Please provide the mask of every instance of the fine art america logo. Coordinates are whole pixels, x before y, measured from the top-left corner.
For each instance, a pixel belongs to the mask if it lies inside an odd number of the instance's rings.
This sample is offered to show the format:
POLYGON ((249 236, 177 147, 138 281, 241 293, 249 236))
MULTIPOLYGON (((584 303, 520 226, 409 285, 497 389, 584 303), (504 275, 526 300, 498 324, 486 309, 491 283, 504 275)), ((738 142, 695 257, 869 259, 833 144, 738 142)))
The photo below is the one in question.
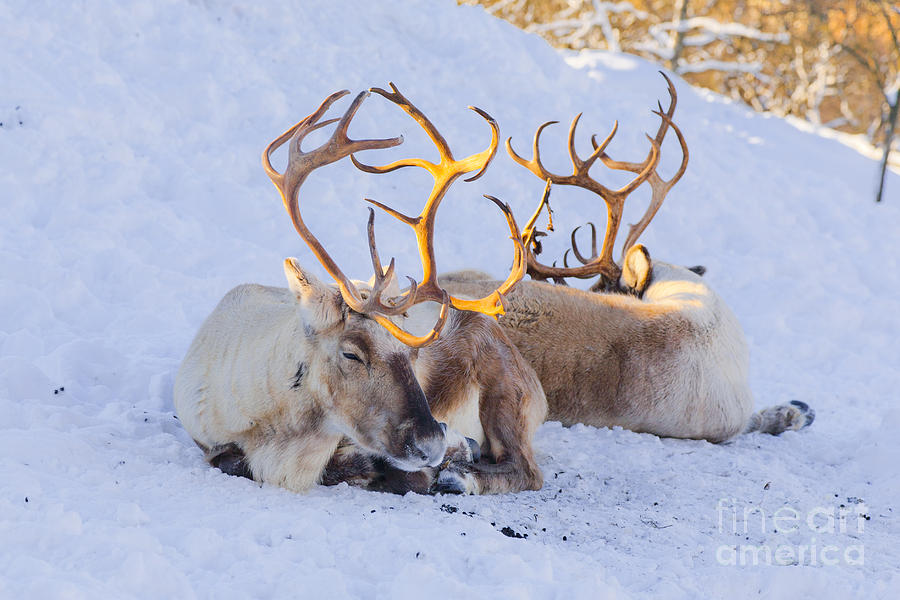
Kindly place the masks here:
POLYGON ((740 505, 736 499, 719 499, 716 510, 719 534, 739 536, 741 543, 720 545, 716 550, 716 559, 719 564, 732 566, 767 565, 801 565, 805 566, 864 565, 864 545, 860 540, 864 531, 866 521, 870 519, 867 508, 858 498, 848 498, 847 503, 834 506, 821 506, 800 510, 786 505, 770 512, 757 505, 740 505))

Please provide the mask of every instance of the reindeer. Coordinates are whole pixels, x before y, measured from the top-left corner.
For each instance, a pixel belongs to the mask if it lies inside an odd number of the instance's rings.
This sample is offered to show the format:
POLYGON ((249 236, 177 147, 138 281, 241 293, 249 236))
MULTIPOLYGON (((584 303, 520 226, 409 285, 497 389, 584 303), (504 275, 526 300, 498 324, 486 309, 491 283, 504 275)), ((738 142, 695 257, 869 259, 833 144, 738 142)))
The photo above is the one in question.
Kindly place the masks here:
MULTIPOLYGON (((498 322, 537 373, 548 400, 548 418, 565 424, 582 423, 600 427, 617 426, 669 437, 705 439, 717 443, 749 430, 775 434, 809 425, 815 416, 806 404, 796 401, 752 414, 753 398, 748 383, 748 350, 740 325, 726 303, 702 280, 703 267, 689 269, 651 259, 649 251, 636 241, 658 210, 669 190, 685 173, 689 155, 683 134, 672 120, 678 95, 666 74, 670 102, 667 110, 652 111, 662 120, 645 159, 640 164, 613 160, 605 151, 616 132, 618 123, 601 143, 592 135, 593 152, 583 161, 575 150, 575 131, 581 115, 575 116, 568 133, 568 151, 574 168, 571 175, 552 174, 541 163, 539 144, 541 132, 553 122, 543 123, 535 133, 531 160, 518 155, 507 138, 506 149, 513 160, 547 183, 537 211, 522 232, 527 256, 527 272, 535 281, 521 283, 507 298, 507 310, 498 322), (581 265, 570 267, 565 253, 562 267, 544 265, 535 258, 540 249, 535 222, 543 207, 549 209, 550 185, 568 185, 590 190, 604 200, 607 207, 607 230, 598 255, 595 229, 592 223, 592 254, 585 258, 576 244, 577 227, 571 234, 572 252, 581 265), (621 267, 611 258, 626 198, 645 181, 652 189, 651 201, 643 217, 631 227, 625 241, 621 267), (678 171, 666 181, 657 172, 662 144, 669 127, 675 132, 683 154, 678 171), (633 172, 636 176, 620 189, 609 189, 588 174, 598 159, 611 169, 633 172), (549 279, 564 285, 566 278, 588 278, 599 277, 589 291, 545 283, 549 279)), ((451 293, 476 295, 495 285, 486 274, 471 271, 447 274, 440 281, 451 293)))
POLYGON ((476 172, 467 182, 480 178, 495 155, 499 139, 498 125, 486 112, 473 108, 492 127, 491 145, 482 152, 457 161, 433 124, 391 84, 392 91, 371 89, 412 116, 436 144, 441 158, 437 164, 413 157, 380 168, 362 165, 353 153, 397 146, 403 139, 351 140, 346 131, 368 92, 359 93, 342 118, 320 121, 333 103, 349 92, 332 93, 314 112, 274 140, 263 152, 263 167, 278 189, 295 229, 336 284, 327 286, 291 257, 283 263, 289 289, 247 284, 231 289, 201 326, 177 374, 173 401, 182 424, 203 451, 207 461, 223 471, 302 492, 317 483, 334 484, 342 481, 386 491, 494 493, 540 488, 543 480, 530 446, 535 429, 545 418, 548 405, 536 375, 492 317, 503 312, 504 298, 525 274, 525 248, 509 207, 491 197, 507 218, 516 252, 509 277, 476 301, 454 297, 438 285, 433 239, 437 209, 450 185, 463 174, 476 172), (424 167, 436 180, 421 215, 410 218, 380 203, 371 202, 414 228, 423 265, 422 284, 412 280, 403 294, 388 296, 394 289, 394 261, 383 271, 374 240, 374 212, 369 208, 368 243, 375 274, 370 286, 355 283, 344 274, 300 216, 298 190, 313 170, 349 156, 363 170, 382 173, 409 166, 424 167), (428 332, 417 336, 399 326, 423 301, 441 307, 428 332), (314 150, 301 151, 301 142, 310 132, 337 122, 330 139, 314 150), (272 153, 287 142, 289 146, 287 168, 281 174, 270 163, 272 153))

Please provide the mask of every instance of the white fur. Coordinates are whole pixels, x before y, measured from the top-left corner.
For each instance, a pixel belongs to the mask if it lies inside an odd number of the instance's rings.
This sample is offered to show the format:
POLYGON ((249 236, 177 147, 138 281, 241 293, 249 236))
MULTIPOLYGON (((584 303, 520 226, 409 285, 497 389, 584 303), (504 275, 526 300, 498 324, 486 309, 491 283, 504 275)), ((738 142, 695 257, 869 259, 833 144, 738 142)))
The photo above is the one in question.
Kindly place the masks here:
POLYGON ((652 412, 645 417, 661 435, 723 439, 741 432, 750 416, 754 402, 748 383, 749 353, 742 329, 732 311, 702 278, 685 268, 653 261, 652 280, 641 301, 672 312, 690 321, 693 335, 687 338, 680 352, 658 357, 670 365, 668 372, 671 381, 654 400, 652 412))
POLYGON ((186 355, 175 381, 174 404, 183 426, 204 450, 235 443, 243 452, 254 478, 300 492, 315 484, 344 435, 365 451, 385 457, 401 469, 416 470, 442 462, 447 446, 443 432, 431 416, 420 388, 413 378, 406 347, 375 322, 358 316, 348 316, 336 290, 319 282, 290 259, 284 263, 290 290, 249 284, 239 286, 229 292, 202 325, 186 355), (363 351, 353 346, 353 337, 341 342, 342 331, 366 339, 369 362, 351 361, 345 354, 363 351), (400 381, 394 377, 400 356, 410 367, 410 379, 400 381), (294 386, 301 363, 303 374, 294 386))
MULTIPOLYGON (((549 418, 569 424, 580 422, 596 426, 618 426, 665 436, 725 440, 745 430, 754 403, 748 384, 748 350, 740 325, 728 306, 697 274, 685 268, 657 261, 639 260, 646 255, 641 251, 626 262, 622 285, 647 281, 647 269, 653 270, 641 297, 622 293, 597 293, 537 282, 522 282, 509 297, 510 311, 499 322, 537 372, 549 402, 549 418)), ((497 282, 480 280, 466 272, 449 274, 441 280, 452 294, 477 296, 494 287, 497 282)))

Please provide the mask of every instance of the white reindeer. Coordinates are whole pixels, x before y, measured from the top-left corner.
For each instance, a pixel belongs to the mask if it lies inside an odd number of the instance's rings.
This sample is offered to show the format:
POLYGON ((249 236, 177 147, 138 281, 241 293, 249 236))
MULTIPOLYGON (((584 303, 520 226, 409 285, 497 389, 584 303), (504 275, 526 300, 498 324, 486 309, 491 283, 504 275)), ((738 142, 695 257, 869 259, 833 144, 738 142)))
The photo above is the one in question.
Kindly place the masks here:
MULTIPOLYGON (((539 207, 523 232, 529 276, 539 281, 523 282, 507 297, 507 312, 499 319, 503 329, 537 373, 549 404, 548 418, 565 424, 582 423, 597 426, 618 426, 664 436, 722 441, 748 430, 776 434, 810 425, 815 415, 805 403, 796 401, 752 414, 753 398, 748 383, 748 350, 740 325, 728 306, 701 278, 702 266, 691 269, 652 260, 645 247, 634 244, 686 168, 689 154, 683 135, 672 121, 678 95, 666 76, 671 101, 667 110, 654 111, 662 120, 647 157, 640 163, 614 161, 605 151, 618 126, 599 144, 592 135, 593 153, 583 161, 575 151, 574 136, 580 114, 572 121, 567 144, 573 167, 573 175, 551 174, 541 163, 539 147, 540 132, 553 122, 541 125, 534 136, 532 159, 520 157, 507 139, 507 150, 514 160, 548 183, 539 207), (571 233, 572 251, 582 265, 569 268, 565 254, 563 267, 542 265, 534 256, 541 251, 534 222, 544 206, 549 207, 550 184, 579 186, 598 194, 607 204, 607 229, 600 254, 596 248, 596 231, 592 223, 592 256, 583 257, 575 241, 577 229, 571 233), (646 181, 654 191, 648 209, 639 222, 631 227, 623 248, 627 248, 621 268, 611 259, 626 197, 646 181), (675 175, 666 182, 657 173, 661 146, 669 126, 675 131, 684 157, 675 175), (608 189, 587 174, 597 159, 610 168, 637 173, 634 179, 618 190, 608 189), (589 278, 600 276, 590 292, 542 282, 548 278, 563 284, 566 277, 589 278)), ((476 295, 494 285, 485 274, 473 271, 447 274, 440 281, 451 293, 476 295)))
POLYGON ((291 258, 284 263, 289 289, 242 285, 229 292, 203 324, 186 355, 175 382, 174 401, 181 422, 215 467, 300 492, 319 482, 330 484, 342 481, 388 491, 493 493, 541 488, 542 477, 531 448, 533 433, 546 415, 546 399, 535 374, 490 315, 503 312, 502 297, 525 275, 524 249, 509 207, 495 200, 508 219, 517 253, 508 279, 476 301, 454 298, 438 286, 432 240, 437 208, 453 180, 474 170, 479 178, 494 156, 499 141, 497 124, 487 113, 474 109, 490 123, 493 137, 487 150, 457 161, 435 126, 392 85, 392 92, 373 89, 415 118, 439 148, 439 164, 411 158, 383 167, 357 166, 377 173, 407 166, 423 166, 436 181, 421 216, 412 218, 375 203, 414 228, 423 262, 423 283, 412 282, 403 296, 385 297, 394 273, 394 263, 383 273, 375 245, 373 215, 369 219, 369 247, 376 275, 370 289, 361 288, 345 276, 301 218, 297 192, 311 171, 362 150, 397 146, 403 138, 358 141, 347 138, 349 123, 368 93, 359 94, 342 118, 319 122, 329 107, 347 91, 332 94, 317 110, 271 143, 263 154, 263 166, 279 190, 296 229, 337 285, 324 285, 291 258), (427 334, 415 337, 394 322, 423 300, 440 303, 440 314, 427 334), (303 152, 300 146, 306 134, 339 120, 332 138, 313 151, 303 152), (282 175, 271 166, 270 154, 289 141, 289 163, 282 175))

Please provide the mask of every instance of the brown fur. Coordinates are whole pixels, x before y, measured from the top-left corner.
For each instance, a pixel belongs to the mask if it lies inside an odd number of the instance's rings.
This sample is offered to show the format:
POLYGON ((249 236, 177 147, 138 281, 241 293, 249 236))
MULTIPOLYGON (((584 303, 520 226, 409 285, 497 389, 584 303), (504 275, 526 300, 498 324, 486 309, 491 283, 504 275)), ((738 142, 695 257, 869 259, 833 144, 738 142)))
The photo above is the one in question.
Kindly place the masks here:
MULTIPOLYGON (((441 336, 432 344, 419 350, 415 365, 416 375, 424 390, 432 413, 437 420, 448 423, 464 435, 478 440, 481 444, 481 460, 475 464, 463 457, 448 459, 450 470, 473 481, 472 489, 452 489, 485 494, 501 493, 541 489, 543 477, 535 458, 531 443, 535 431, 545 418, 547 407, 545 396, 536 375, 495 321, 480 313, 452 310, 441 336), (472 401, 477 402, 475 426, 461 417, 472 401)), ((322 483, 333 484, 342 481, 376 490, 396 493, 433 491, 437 469, 426 469, 413 473, 404 473, 371 455, 363 455, 351 445, 341 445, 325 469, 322 483)))
POLYGON ((443 335, 435 342, 420 352, 417 370, 432 412, 439 421, 452 422, 453 412, 465 409, 461 404, 467 400, 466 385, 476 386, 478 396, 478 415, 483 434, 482 461, 471 467, 481 493, 501 493, 526 489, 540 489, 543 480, 530 443, 535 431, 545 417, 547 409, 546 399, 536 375, 494 319, 478 313, 454 311, 443 335))

